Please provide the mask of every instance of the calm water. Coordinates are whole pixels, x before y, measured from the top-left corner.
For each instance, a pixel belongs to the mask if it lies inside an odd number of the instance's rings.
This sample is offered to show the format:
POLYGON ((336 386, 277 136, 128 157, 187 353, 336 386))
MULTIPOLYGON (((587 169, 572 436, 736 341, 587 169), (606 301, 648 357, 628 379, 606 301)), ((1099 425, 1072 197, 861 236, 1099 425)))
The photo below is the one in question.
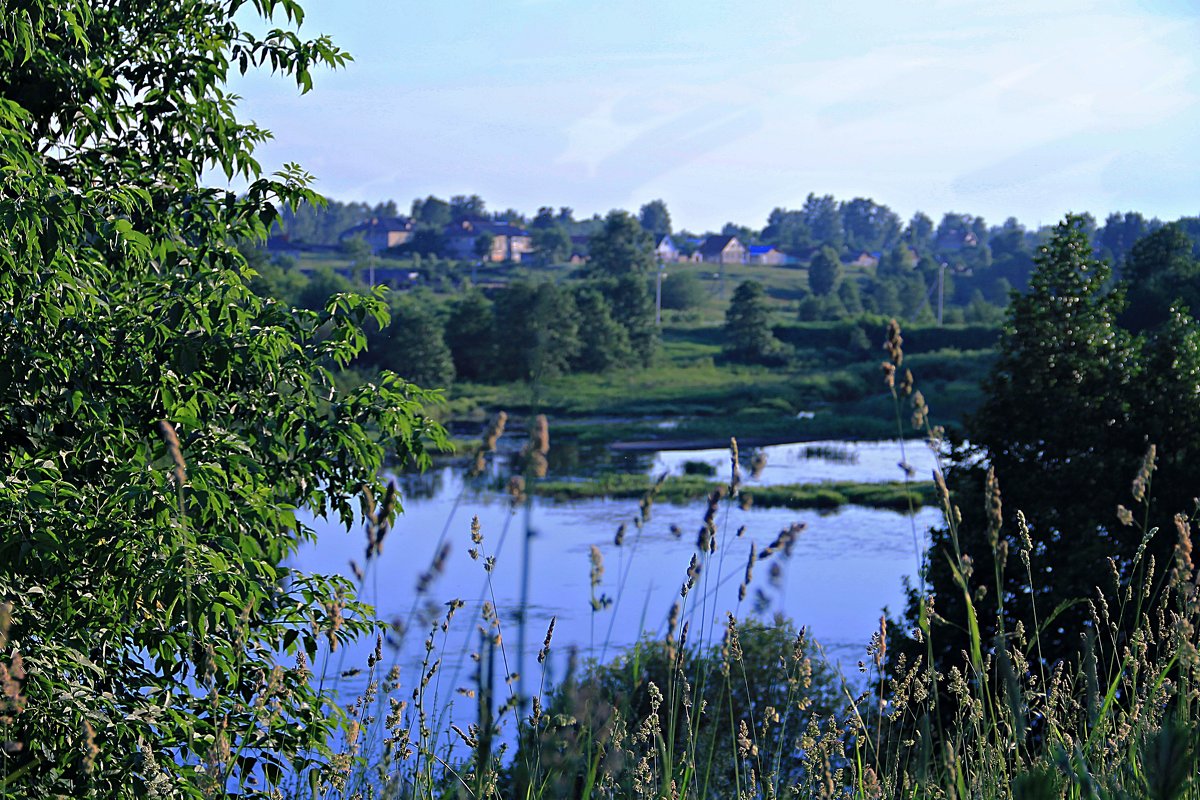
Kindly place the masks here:
MULTIPOLYGON (((532 691, 542 674, 534 659, 552 615, 557 621, 547 679, 562 673, 568 648, 576 647, 582 655, 609 659, 642 634, 663 635, 670 606, 678 599, 704 514, 703 502, 681 507, 657 503, 643 529, 636 528, 637 501, 592 500, 567 504, 536 501, 527 519, 525 508, 514 510, 505 495, 465 488, 459 469, 441 468, 422 476, 402 476, 404 513, 385 541, 384 554, 369 566, 362 594, 384 619, 402 621, 409 633, 397 640, 394 655, 411 679, 423 656, 429 616, 443 613, 447 601, 457 598, 465 602, 447 633, 438 635, 436 655, 444 660, 438 691, 443 701, 453 697, 455 688, 472 684, 481 605, 493 601, 500 612, 505 659, 512 670, 522 661, 532 691), (525 659, 517 658, 523 546, 527 524, 533 532, 529 545, 531 573, 525 659), (594 544, 603 556, 604 574, 594 593, 613 598, 612 606, 593 612, 589 552, 594 544), (486 554, 497 558, 489 581, 481 561, 469 558, 471 518, 479 516, 486 554), (446 542, 450 545, 443 572, 420 598, 415 591, 420 578, 446 542), (628 526, 621 547, 613 541, 620 523, 628 526)), ((697 586, 688 597, 692 641, 720 641, 728 610, 743 619, 759 605, 760 617, 782 612, 812 633, 851 672, 885 607, 896 614, 903 606, 903 577, 916 574, 915 544, 923 549, 928 528, 938 522, 938 512, 927 508, 914 516, 850 506, 831 514, 781 509, 742 510, 728 503, 717 514, 718 550, 707 561, 697 586), (785 527, 798 522, 806 525, 788 559, 777 558, 781 571, 771 580, 769 562, 757 564, 749 598, 739 604, 737 595, 752 541, 760 551, 785 527)), ((900 443, 823 442, 769 447, 761 483, 799 483, 832 480, 884 481, 902 478, 900 443)), ((350 574, 349 558, 361 559, 366 535, 318 520, 319 541, 299 552, 294 565, 306 570, 350 574)), ((728 477, 728 451, 663 452, 630 460, 634 470, 681 472, 684 461, 707 461, 718 467, 718 479, 728 477)), ((934 461, 922 442, 907 442, 904 457, 924 479, 934 461)), ((338 659, 343 667, 361 666, 371 646, 366 643, 338 659)))

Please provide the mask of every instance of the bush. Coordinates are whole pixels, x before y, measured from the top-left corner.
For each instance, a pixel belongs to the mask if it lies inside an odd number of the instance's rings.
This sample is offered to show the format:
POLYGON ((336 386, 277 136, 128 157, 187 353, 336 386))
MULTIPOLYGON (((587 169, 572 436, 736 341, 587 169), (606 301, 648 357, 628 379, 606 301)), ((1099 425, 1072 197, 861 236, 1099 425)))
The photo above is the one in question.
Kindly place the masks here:
POLYGON ((696 273, 680 267, 675 267, 662 282, 661 293, 662 308, 680 311, 688 311, 694 309, 703 304, 708 296, 702 281, 696 273))

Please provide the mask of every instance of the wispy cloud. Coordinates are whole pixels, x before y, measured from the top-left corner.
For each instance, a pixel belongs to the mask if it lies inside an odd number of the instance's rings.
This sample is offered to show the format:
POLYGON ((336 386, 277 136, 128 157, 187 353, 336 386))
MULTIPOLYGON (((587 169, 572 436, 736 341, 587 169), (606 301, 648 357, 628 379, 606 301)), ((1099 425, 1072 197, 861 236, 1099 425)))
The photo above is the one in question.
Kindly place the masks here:
POLYGON ((266 166, 296 159, 320 175, 324 191, 367 199, 477 190, 495 205, 531 209, 547 202, 600 212, 615 204, 661 195, 683 225, 714 228, 729 219, 759 225, 770 207, 801 201, 808 191, 870 195, 904 213, 956 209, 989 216, 1054 217, 1055 210, 1129 207, 1135 199, 1148 213, 1179 214, 1188 201, 1178 176, 1200 174, 1198 91, 1200 17, 1164 0, 1151 9, 1112 0, 939 0, 914 4, 864 1, 851 10, 831 0, 765 0, 756 8, 710 4, 530 0, 501 7, 480 2, 385 9, 361 0, 314 12, 350 35, 358 62, 304 99, 260 79, 240 83, 254 116, 278 134, 278 142, 262 151, 266 166))

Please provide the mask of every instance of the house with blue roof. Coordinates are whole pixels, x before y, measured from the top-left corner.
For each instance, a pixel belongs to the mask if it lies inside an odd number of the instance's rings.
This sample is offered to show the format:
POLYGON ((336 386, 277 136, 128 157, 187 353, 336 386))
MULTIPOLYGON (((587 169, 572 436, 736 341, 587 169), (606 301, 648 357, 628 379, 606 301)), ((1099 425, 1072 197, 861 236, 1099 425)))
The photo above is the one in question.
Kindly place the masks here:
POLYGON ((747 259, 749 264, 770 265, 782 265, 787 263, 788 259, 787 255, 773 246, 767 245, 750 245, 748 248, 747 259))

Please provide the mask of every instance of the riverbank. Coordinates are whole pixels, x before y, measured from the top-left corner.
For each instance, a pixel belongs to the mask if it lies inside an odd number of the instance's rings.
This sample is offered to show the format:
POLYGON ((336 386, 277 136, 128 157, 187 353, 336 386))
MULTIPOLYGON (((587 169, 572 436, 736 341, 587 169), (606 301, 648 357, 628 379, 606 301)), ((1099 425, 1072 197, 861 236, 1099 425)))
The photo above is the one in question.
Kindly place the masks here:
MULTIPOLYGON (((740 504, 762 508, 778 508, 831 510, 850 505, 897 511, 917 510, 936 501, 933 481, 868 483, 845 481, 832 482, 740 487, 737 500, 740 504)), ((659 484, 646 474, 610 474, 591 479, 566 481, 555 480, 537 481, 531 488, 535 495, 562 502, 599 498, 632 499, 652 495, 654 502, 684 505, 711 497, 714 492, 728 492, 728 483, 710 480, 702 476, 668 476, 659 484)))

